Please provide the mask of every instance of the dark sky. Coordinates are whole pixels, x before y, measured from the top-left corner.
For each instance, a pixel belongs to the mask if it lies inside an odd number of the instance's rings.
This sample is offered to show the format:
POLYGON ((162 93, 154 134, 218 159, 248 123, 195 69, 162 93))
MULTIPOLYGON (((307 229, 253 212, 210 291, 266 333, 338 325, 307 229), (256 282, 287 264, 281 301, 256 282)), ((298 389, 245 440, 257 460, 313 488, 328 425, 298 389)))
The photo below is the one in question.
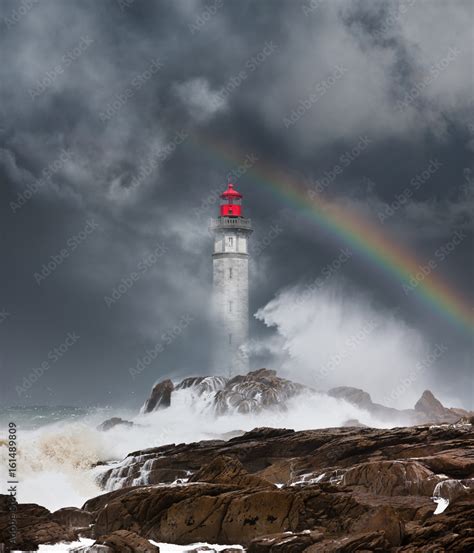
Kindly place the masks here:
MULTIPOLYGON (((301 212, 300 208, 241 168, 246 164, 264 164, 314 188, 357 144, 368 144, 324 187, 323 196, 381 227, 397 245, 410 250, 422 264, 460 232, 464 239, 434 271, 467 303, 472 306, 472 209, 474 205, 474 135, 472 34, 473 6, 471 1, 389 2, 322 0, 201 1, 197 0, 3 1, 0 8, 0 160, 2 248, 0 340, 1 404, 139 405, 157 379, 210 372, 211 341, 208 312, 211 286, 211 243, 207 219, 216 213, 215 196, 226 184, 229 171, 244 173, 236 180, 254 224, 251 295, 252 314, 288 290, 298 290, 321 275, 347 245, 301 212), (149 350, 161 345, 163 351, 133 379, 129 372, 149 350), (380 216, 400 196, 404 203, 381 223, 380 216), (235 151, 232 159, 221 153, 235 151)), ((328 284, 341 290, 345 302, 360 296, 380 314, 396 313, 396 328, 424 343, 424 352, 442 342, 448 350, 428 368, 438 390, 468 406, 472 400, 472 335, 402 290, 401 284, 355 252, 328 284)), ((277 322, 252 320, 252 338, 268 345, 255 349, 254 365, 288 366, 268 344, 282 331, 287 315, 280 303, 277 322)), ((296 366, 308 354, 316 365, 324 331, 310 322, 311 334, 291 359, 299 379, 306 380, 296 366)), ((384 368, 370 356, 379 344, 369 341, 365 374, 376 376, 384 368)), ((343 385, 351 363, 330 381, 343 385)), ((275 345, 291 358, 293 341, 275 345)), ((337 323, 330 330, 337 344, 337 323)))

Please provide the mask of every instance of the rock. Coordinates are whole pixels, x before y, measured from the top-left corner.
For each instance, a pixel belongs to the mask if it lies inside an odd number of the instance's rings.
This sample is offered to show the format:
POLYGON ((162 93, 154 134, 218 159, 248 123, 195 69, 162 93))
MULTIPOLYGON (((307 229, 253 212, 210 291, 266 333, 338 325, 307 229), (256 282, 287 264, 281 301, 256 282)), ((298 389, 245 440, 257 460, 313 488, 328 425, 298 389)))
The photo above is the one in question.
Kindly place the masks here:
POLYGON ((425 390, 420 398, 415 405, 415 411, 422 413, 432 422, 449 422, 454 423, 459 419, 459 415, 454 411, 443 406, 441 402, 433 395, 431 391, 425 390))
POLYGON ((241 413, 259 412, 269 407, 281 410, 286 409, 286 402, 291 398, 310 389, 301 385, 279 377, 274 370, 261 369, 250 372, 246 375, 240 375, 233 378, 226 383, 225 387, 216 393, 214 401, 216 414, 221 415, 230 411, 241 413))
POLYGON ((119 530, 102 537, 96 541, 96 545, 103 545, 108 547, 115 553, 159 553, 159 547, 152 545, 149 541, 135 533, 125 530, 119 530))
POLYGON ((373 404, 371 397, 368 393, 360 389, 344 386, 329 389, 328 394, 329 395, 336 398, 343 399, 359 407, 369 409, 373 404))
POLYGON ((308 531, 304 532, 294 533, 286 532, 288 533, 273 534, 256 538, 250 544, 247 551, 249 553, 299 553, 306 550, 310 546, 322 539, 323 535, 321 532, 315 532, 308 531))
POLYGON ((445 414, 446 409, 439 400, 435 398, 431 391, 425 390, 420 398, 415 405, 415 410, 424 412, 429 415, 441 416, 445 414))
POLYGON ((109 419, 108 419, 102 423, 97 427, 97 430, 102 431, 107 431, 117 426, 126 426, 130 427, 134 426, 134 422, 127 421, 119 417, 113 417, 109 419))
POLYGON ((107 494, 97 505, 95 529, 96 536, 103 536, 119 530, 128 530, 155 541, 185 545, 197 542, 228 544, 246 544, 259 535, 280 532, 297 530, 299 508, 303 507, 300 500, 293 490, 281 490, 269 488, 252 488, 241 490, 231 485, 221 484, 193 483, 192 485, 177 487, 148 487, 122 490, 113 496, 107 494))
POLYGON ((259 535, 296 529, 298 521, 298 511, 299 503, 291 492, 280 490, 257 490, 245 492, 241 491, 222 494, 217 497, 202 496, 189 498, 170 507, 161 519, 158 533, 162 541, 180 544, 184 544, 199 541, 218 543, 239 543, 246 546, 253 539, 259 535))
POLYGON ((376 532, 383 531, 385 537, 389 544, 393 547, 401 545, 404 535, 404 525, 394 508, 389 505, 383 505, 364 514, 351 525, 351 533, 372 532, 376 532))
POLYGON ((306 549, 304 553, 386 553, 390 550, 390 546, 383 532, 367 532, 351 536, 347 536, 335 539, 326 540, 322 542, 314 544, 306 549))
POLYGON ((169 407, 171 403, 171 395, 174 389, 173 383, 169 378, 157 384, 153 387, 152 392, 150 398, 146 402, 142 409, 142 413, 149 413, 154 411, 158 409, 169 407))
MULTIPOLYGON (((190 390, 191 399, 206 395, 215 413, 219 415, 231 412, 242 413, 257 413, 267 409, 285 411, 289 400, 301 394, 314 397, 315 391, 311 388, 278 376, 275 370, 264 368, 228 379, 222 376, 203 376, 187 377, 175 386, 170 379, 157 383, 140 411, 147 413, 170 406, 172 394, 177 390, 190 390)), ((427 390, 417 404, 417 409, 398 410, 373 402, 371 396, 363 390, 347 386, 341 386, 329 390, 328 395, 347 402, 367 411, 379 420, 399 425, 408 425, 445 422, 453 423, 461 418, 465 419, 473 414, 461 409, 447 409, 427 390)), ((360 425, 359 421, 350 421, 344 425, 360 425)))
POLYGON ((223 455, 215 458, 212 462, 205 466, 197 472, 190 478, 190 482, 228 483, 238 486, 240 488, 263 487, 275 487, 270 482, 257 476, 251 475, 247 472, 237 458, 223 455))
MULTIPOLYGON (((49 510, 36 504, 16 504, 16 524, 17 528, 16 537, 16 548, 19 550, 36 550, 39 544, 48 543, 52 544, 67 541, 73 541, 78 538, 77 533, 59 524, 51 519, 51 514, 49 510)), ((11 497, 6 495, 0 497, 0 543, 9 543, 10 537, 10 528, 11 514, 10 507, 11 497)))
POLYGON ((431 496, 436 485, 439 481, 431 471, 416 461, 400 461, 375 461, 359 464, 347 470, 343 476, 342 483, 348 486, 359 486, 372 493, 378 495, 386 496, 407 495, 422 495, 431 496))
POLYGON ((418 457, 417 461, 421 463, 435 473, 440 474, 444 474, 454 479, 470 478, 474 477, 474 459, 468 449, 462 448, 424 457, 418 457))
POLYGON ((84 530, 88 530, 93 521, 93 517, 91 513, 75 507, 66 507, 58 510, 52 513, 50 517, 52 521, 56 522, 65 528, 72 530, 83 530, 80 535, 84 535, 84 530))
POLYGON ((433 552, 441 551, 461 553, 474 551, 474 535, 472 523, 474 519, 474 490, 470 490, 466 496, 457 500, 441 514, 429 517, 422 521, 409 522, 405 526, 404 546, 399 551, 406 553, 433 552))

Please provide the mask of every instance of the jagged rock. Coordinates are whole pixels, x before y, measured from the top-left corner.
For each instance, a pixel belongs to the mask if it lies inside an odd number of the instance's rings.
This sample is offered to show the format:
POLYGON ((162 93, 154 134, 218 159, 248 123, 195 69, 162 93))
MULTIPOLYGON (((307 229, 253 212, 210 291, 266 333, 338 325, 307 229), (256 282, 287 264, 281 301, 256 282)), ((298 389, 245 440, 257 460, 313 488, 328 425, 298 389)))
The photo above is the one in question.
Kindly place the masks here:
POLYGON ((193 475, 189 480, 193 482, 226 483, 232 484, 242 488, 261 487, 275 487, 271 483, 264 479, 254 475, 250 475, 244 468, 237 458, 223 455, 215 458, 210 464, 206 465, 193 475))
POLYGON ((217 393, 214 400, 216 413, 221 414, 227 413, 230 410, 242 413, 258 412, 265 408, 271 407, 285 410, 287 401, 291 398, 309 389, 304 386, 290 381, 277 376, 275 370, 261 369, 254 371, 250 372, 246 375, 240 375, 233 378, 227 382, 224 388, 217 393))
POLYGON ((127 421, 119 417, 113 417, 109 419, 108 419, 102 423, 97 427, 97 430, 102 431, 107 431, 115 427, 120 425, 122 426, 126 426, 130 427, 134 426, 134 422, 127 421))
POLYGON ((156 384, 153 388, 150 398, 146 402, 142 409, 142 412, 147 413, 153 412, 158 409, 169 407, 171 403, 171 395, 174 388, 173 382, 169 379, 163 381, 156 384))
MULTIPOLYGON (((171 396, 178 391, 189 390, 196 399, 204 395, 208 396, 210 408, 218 415, 234 412, 241 413, 257 413, 266 409, 285 410, 290 399, 303 394, 310 395, 316 393, 313 389, 278 376, 274 370, 263 368, 244 375, 238 375, 230 379, 220 376, 205 376, 188 377, 175 385, 169 379, 156 384, 142 409, 143 414, 171 406, 171 396)), ((467 418, 473 414, 461 409, 447 409, 427 390, 417 404, 417 408, 400 410, 373 402, 371 396, 363 390, 346 386, 339 386, 328 391, 329 396, 346 401, 368 412, 379 420, 399 425, 408 425, 445 422, 452 423, 462 418, 467 418)))
POLYGON ((209 393, 216 392, 222 389, 227 385, 228 379, 224 377, 216 376, 208 376, 206 377, 192 377, 184 379, 181 383, 177 385, 175 389, 177 390, 189 388, 193 388, 194 390, 199 396, 205 393, 209 393))
POLYGON ((415 405, 415 410, 420 411, 426 414, 430 415, 439 416, 443 416, 447 410, 437 398, 433 395, 431 391, 425 390, 420 398, 415 405))
MULTIPOLYGON (((459 410, 446 408, 442 404, 433 394, 430 390, 425 390, 420 398, 415 405, 415 411, 422 414, 430 421, 434 423, 457 423, 460 417, 459 410)), ((467 413, 463 409, 463 413, 467 413)))
POLYGON ((174 391, 189 389, 198 397, 207 394, 212 396, 212 403, 215 413, 219 415, 231 411, 242 413, 258 412, 269 407, 273 408, 284 409, 289 398, 310 389, 304 386, 279 377, 274 370, 260 369, 244 375, 238 375, 229 380, 222 376, 188 377, 175 386, 169 379, 154 386, 151 395, 142 409, 145 414, 160 408, 169 407, 171 400, 171 396, 174 391))

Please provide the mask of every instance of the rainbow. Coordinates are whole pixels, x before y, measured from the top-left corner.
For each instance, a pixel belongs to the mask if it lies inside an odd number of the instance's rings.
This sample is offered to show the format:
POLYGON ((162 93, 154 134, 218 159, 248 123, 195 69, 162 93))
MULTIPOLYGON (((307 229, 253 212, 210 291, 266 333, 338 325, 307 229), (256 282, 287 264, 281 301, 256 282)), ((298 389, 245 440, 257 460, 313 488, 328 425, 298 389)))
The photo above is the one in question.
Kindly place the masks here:
MULTIPOLYGON (((304 213, 338 240, 384 272, 402 286, 404 285, 426 305, 438 314, 470 333, 474 330, 474 312, 467 299, 463 298, 435 274, 433 270, 422 272, 422 267, 429 267, 419 260, 407 249, 396 243, 380 226, 363 219, 352 211, 336 203, 327 201, 319 195, 310 195, 307 188, 303 182, 259 160, 245 173, 259 184, 267 187, 282 198, 285 202, 289 202, 301 209, 304 213)), ((221 141, 217 142, 201 135, 192 135, 192 141, 200 150, 204 149, 214 158, 226 163, 230 162, 234 165, 241 163, 245 155, 234 147, 221 141)))

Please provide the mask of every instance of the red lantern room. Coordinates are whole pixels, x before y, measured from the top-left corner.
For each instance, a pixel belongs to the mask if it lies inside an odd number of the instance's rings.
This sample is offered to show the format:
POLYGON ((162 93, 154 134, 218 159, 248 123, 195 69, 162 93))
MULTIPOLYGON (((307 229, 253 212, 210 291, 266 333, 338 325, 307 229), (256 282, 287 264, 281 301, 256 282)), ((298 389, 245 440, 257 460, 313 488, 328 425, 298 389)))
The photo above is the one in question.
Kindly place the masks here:
POLYGON ((230 217, 242 217, 242 195, 238 191, 234 189, 234 185, 229 182, 227 190, 220 195, 221 198, 220 213, 221 216, 230 217))

